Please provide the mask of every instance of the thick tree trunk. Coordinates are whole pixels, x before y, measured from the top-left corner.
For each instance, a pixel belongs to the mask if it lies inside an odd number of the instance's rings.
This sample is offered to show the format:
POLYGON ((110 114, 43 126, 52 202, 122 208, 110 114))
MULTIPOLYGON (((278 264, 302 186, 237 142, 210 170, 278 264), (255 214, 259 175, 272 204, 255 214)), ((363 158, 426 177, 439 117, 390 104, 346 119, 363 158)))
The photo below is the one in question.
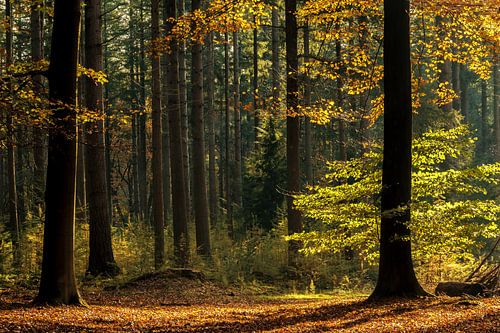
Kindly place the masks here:
MULTIPOLYGON (((107 189, 104 138, 104 122, 100 120, 86 125, 85 142, 85 168, 88 184, 87 192, 89 208, 89 259, 87 273, 94 275, 114 276, 119 273, 119 269, 114 259, 111 236, 111 217, 109 213, 109 206, 107 189)), ((103 61, 101 27, 101 0, 86 0, 85 5, 85 66, 96 71, 103 71, 103 61)), ((104 113, 103 100, 103 87, 87 77, 85 81, 86 85, 85 92, 86 96, 85 101, 87 109, 102 114, 104 113)))
POLYGON ((410 46, 409 33, 409 2, 404 0, 384 0, 384 7, 384 93, 385 93, 383 178, 382 182, 380 246, 379 274, 377 284, 370 298, 375 299, 393 297, 413 297, 427 294, 420 285, 414 273, 411 253, 410 232, 408 225, 410 218, 411 176, 411 152, 412 130, 410 46))
MULTIPOLYGON (((294 208, 292 194, 297 193, 300 189, 300 119, 297 115, 298 101, 298 49, 297 45, 298 39, 298 33, 296 13, 297 0, 285 0, 286 59, 287 87, 286 95, 287 115, 287 138, 286 142, 287 150, 287 187, 288 191, 287 200, 288 234, 294 234, 302 231, 302 224, 301 213, 294 208)), ((289 247, 288 260, 289 266, 296 267, 297 263, 298 251, 301 245, 295 241, 289 241, 289 247)))
MULTIPOLYGON (((154 53, 151 60, 152 66, 152 142, 153 153, 152 160, 152 187, 153 219, 155 246, 155 268, 160 269, 163 265, 165 261, 165 245, 164 222, 164 215, 162 162, 162 130, 161 97, 160 74, 160 56, 154 53)), ((152 0, 151 5, 151 36, 153 44, 160 37, 159 28, 159 0, 152 0)))
POLYGON ((210 33, 208 37, 208 46, 207 50, 208 54, 207 81, 207 104, 208 108, 207 113, 208 147, 209 163, 208 169, 209 175, 209 197, 210 217, 211 225, 213 226, 217 223, 218 209, 218 196, 215 153, 215 112, 214 101, 215 97, 214 84, 215 77, 214 58, 214 52, 213 33, 210 33))
POLYGON ((49 146, 46 194, 45 198, 46 210, 44 229, 43 253, 41 279, 39 292, 35 302, 54 304, 83 304, 77 288, 74 266, 75 188, 77 150, 76 139, 77 132, 76 127, 75 102, 76 96, 76 74, 78 55, 78 45, 80 14, 80 0, 55 0, 54 11, 54 22, 51 45, 58 45, 51 48, 49 75, 49 97, 53 104, 54 112, 51 119, 55 126, 49 130, 49 146))
POLYGON ((234 32, 233 35, 233 87, 234 117, 234 175, 233 173, 234 191, 233 200, 235 205, 240 209, 242 205, 242 180, 241 161, 242 157, 241 148, 241 123, 240 100, 240 80, 239 49, 238 32, 234 32))
POLYGON ((225 34, 224 50, 225 68, 224 80, 225 116, 225 171, 224 169, 226 193, 225 191, 226 211, 226 223, 229 237, 233 239, 233 213, 232 200, 231 171, 231 167, 230 130, 230 111, 229 88, 229 39, 227 31, 225 34))
MULTIPOLYGON (((193 193, 193 203, 196 231, 196 246, 198 254, 208 257, 211 251, 210 246, 210 226, 206 188, 205 165, 204 119, 203 106, 203 70, 202 47, 200 43, 194 43, 191 48, 191 56, 192 64, 191 68, 192 96, 191 128, 192 138, 192 148, 193 188, 196 189, 193 193)), ((202 8, 200 0, 192 0, 192 13, 202 8)))
MULTIPOLYGON (((174 240, 174 254, 177 266, 183 267, 187 265, 189 260, 188 219, 188 208, 186 200, 186 193, 184 169, 183 163, 182 124, 182 118, 179 100, 179 75, 178 50, 176 42, 172 41, 169 46, 171 51, 167 57, 168 66, 167 71, 168 85, 167 106, 169 121, 170 154, 172 185, 173 226, 174 240)), ((176 18, 176 0, 165 0, 166 12, 168 18, 176 18)), ((173 27, 172 22, 167 21, 166 27, 168 35, 173 27)))

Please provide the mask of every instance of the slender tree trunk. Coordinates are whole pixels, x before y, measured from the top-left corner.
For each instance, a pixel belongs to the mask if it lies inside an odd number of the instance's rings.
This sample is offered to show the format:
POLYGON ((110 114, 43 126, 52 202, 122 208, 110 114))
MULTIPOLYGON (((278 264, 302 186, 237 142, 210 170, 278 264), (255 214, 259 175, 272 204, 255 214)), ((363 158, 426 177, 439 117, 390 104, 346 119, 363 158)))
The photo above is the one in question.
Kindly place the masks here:
POLYGON ((467 125, 469 123, 468 106, 468 82, 466 69, 464 65, 461 65, 460 74, 460 103, 462 116, 464 117, 464 121, 467 125))
POLYGON ((404 0, 384 0, 384 63, 385 75, 384 80, 385 106, 384 123, 384 148, 381 207, 380 254, 378 282, 370 298, 375 299, 394 297, 413 297, 427 294, 420 285, 414 272, 411 254, 410 231, 408 224, 410 220, 411 172, 412 113, 411 106, 411 80, 409 20, 409 2, 404 0))
MULTIPOLYGON (((86 125, 85 142, 85 169, 89 187, 87 191, 89 210, 89 259, 87 273, 94 275, 114 276, 119 273, 119 269, 114 259, 111 236, 111 217, 109 213, 109 208, 106 177, 106 166, 104 140, 104 123, 102 119, 86 125)), ((103 57, 101 27, 101 0, 86 0, 85 5, 85 63, 87 68, 97 71, 103 71, 103 57)), ((102 114, 104 113, 102 84, 97 84, 88 76, 85 80, 86 86, 85 90, 86 96, 85 101, 87 109, 102 114)))
POLYGON ((273 105, 272 107, 273 113, 277 113, 281 103, 280 100, 280 72, 279 49, 279 18, 278 7, 275 5, 273 5, 272 12, 272 74, 271 72, 272 80, 272 87, 273 105))
POLYGON ((136 39, 135 32, 135 23, 133 1, 129 1, 129 47, 128 51, 129 53, 128 57, 129 65, 130 102, 133 113, 132 112, 131 131, 131 161, 132 183, 132 200, 133 204, 131 208, 131 212, 136 222, 140 217, 139 185, 138 162, 138 137, 137 130, 138 116, 135 112, 136 107, 133 107, 138 104, 138 99, 136 87, 136 72, 135 68, 136 60, 136 49, 135 45, 136 39))
MULTIPOLYGON (((297 193, 300 189, 300 157, 299 153, 300 145, 300 120, 297 115, 298 99, 298 56, 297 49, 298 33, 296 13, 297 0, 285 0, 286 57, 287 89, 286 101, 287 107, 287 141, 287 177, 288 191, 287 202, 288 224, 288 233, 291 234, 297 233, 302 231, 302 221, 300 211, 296 210, 293 205, 293 199, 290 194, 297 193)), ((297 263, 298 251, 301 245, 295 241, 289 241, 289 247, 288 260, 289 266, 296 267, 297 263)))
POLYGON ((461 66, 459 63, 453 62, 452 65, 452 83, 453 89, 455 93, 458 97, 453 100, 453 108, 458 111, 461 111, 461 107, 460 102, 461 102, 460 95, 461 97, 460 90, 460 74, 461 66))
POLYGON ((498 58, 497 54, 495 58, 495 63, 493 69, 493 106, 494 128, 495 160, 496 162, 500 161, 500 113, 499 104, 500 94, 499 87, 500 83, 499 81, 498 58))
MULTIPOLYGON (((203 95, 203 70, 202 47, 200 43, 194 43, 191 48, 192 67, 191 65, 192 99, 191 126, 192 140, 192 148, 193 188, 196 189, 193 193, 193 203, 196 231, 196 247, 199 254, 206 257, 210 256, 210 226, 205 178, 205 145, 204 138, 205 134, 204 130, 203 95)), ((192 13, 201 9, 201 0, 192 0, 192 13)))
MULTIPOLYGON (((6 113, 7 129, 7 170, 9 223, 8 228, 10 233, 13 249, 13 255, 14 265, 17 269, 20 263, 20 250, 19 246, 20 236, 20 230, 18 210, 18 201, 16 179, 15 138, 13 116, 14 111, 12 103, 9 103, 6 113)), ((6 65, 9 66, 13 64, 12 49, 13 32, 12 29, 13 23, 11 2, 10 0, 6 0, 5 5, 5 14, 7 22, 7 27, 5 43, 6 55, 6 65)), ((8 89, 12 91, 12 85, 10 81, 8 83, 8 89)))
POLYGON ((54 22, 51 45, 58 45, 51 48, 49 72, 49 97, 53 104, 54 112, 51 119, 55 126, 49 130, 49 145, 46 194, 45 198, 46 212, 45 218, 42 267, 40 287, 36 302, 54 304, 83 304, 77 288, 74 266, 75 188, 76 166, 77 149, 76 140, 76 126, 75 106, 76 92, 76 74, 78 55, 78 46, 80 15, 80 0, 55 0, 54 11, 54 22))
POLYGON ((258 111, 258 102, 257 104, 258 98, 258 32, 257 28, 253 28, 253 75, 252 79, 253 93, 253 100, 254 122, 254 144, 256 148, 258 144, 259 129, 260 123, 258 111))
MULTIPOLYGON (((178 50, 179 72, 179 100, 182 119, 182 144, 184 173, 185 179, 186 202, 188 210, 188 216, 191 216, 191 175, 190 158, 189 139, 190 135, 189 130, 188 107, 187 99, 186 58, 186 46, 184 42, 180 42, 178 50)), ((185 14, 185 4, 184 0, 177 0, 177 15, 180 16, 185 14)))
MULTIPOLYGON (((342 119, 338 119, 338 143, 339 145, 338 150, 339 154, 338 159, 341 161, 347 161, 346 144, 346 124, 342 119)), ((343 87, 343 83, 342 78, 343 74, 343 70, 341 67, 340 72, 340 76, 336 79, 337 88, 336 86, 337 94, 337 104, 340 109, 344 109, 344 96, 342 91, 343 87)), ((335 45, 337 62, 342 63, 341 48, 341 44, 340 40, 337 40, 335 45)), ((339 26, 337 24, 336 29, 339 29, 339 26)))
POLYGON ((215 153, 215 112, 214 101, 215 97, 214 84, 215 77, 214 58, 214 52, 213 33, 210 33, 208 37, 208 54, 207 81, 207 105, 208 109, 207 116, 208 145, 209 165, 208 169, 209 175, 209 197, 210 217, 211 225, 213 226, 217 223, 218 207, 218 196, 215 153))
POLYGON ((488 145, 488 120, 487 122, 488 114, 487 91, 487 80, 481 80, 481 131, 480 150, 483 159, 487 157, 488 145))
POLYGON ((239 49, 238 32, 233 32, 233 68, 234 66, 233 75, 233 79, 234 123, 234 173, 233 177, 234 185, 234 191, 233 200, 235 205, 241 208, 242 204, 242 183, 241 160, 242 155, 241 152, 241 123, 240 100, 240 80, 239 49))
MULTIPOLYGON (((167 221, 172 212, 171 180, 170 150, 169 137, 169 126, 168 109, 166 101, 168 101, 168 59, 167 55, 163 55, 161 59, 162 79, 162 97, 163 101, 162 106, 162 151, 163 171, 164 217, 165 221, 167 221)), ((167 11, 167 6, 164 0, 163 7, 163 19, 164 21, 168 18, 167 11)))
MULTIPOLYGON (((186 266, 189 260, 189 245, 187 229, 188 223, 188 208, 186 200, 186 191, 183 161, 182 126, 182 117, 179 100, 179 77, 178 48, 176 42, 172 41, 169 46, 171 51, 167 57, 168 65, 167 69, 168 85, 168 91, 167 108, 169 116, 170 161, 171 163, 172 188, 173 221, 174 245, 174 255, 178 266, 186 266)), ((176 18, 176 0, 165 0, 166 12, 168 18, 176 18)), ((167 34, 171 32, 173 26, 172 22, 167 20, 166 28, 167 34)))
MULTIPOLYGON (((304 123, 304 129, 305 163, 305 167, 306 181, 309 185, 314 183, 313 175, 312 160, 312 138, 310 117, 306 116, 304 123)), ((309 26, 306 22, 304 29, 304 63, 307 65, 310 61, 309 57, 310 53, 310 41, 309 26)), ((307 109, 311 104, 311 81, 307 71, 304 78, 304 105, 307 109)))
MULTIPOLYGON (((450 60, 444 59, 443 58, 443 62, 438 65, 439 73, 439 83, 445 84, 447 89, 453 89, 452 80, 452 64, 450 60)), ((454 127, 455 121, 453 114, 453 103, 452 101, 440 107, 443 111, 446 122, 450 128, 454 127)), ((437 27, 442 31, 438 32, 442 35, 445 32, 442 32, 445 28, 443 23, 445 18, 440 17, 436 17, 436 23, 437 27)))
POLYGON ((226 203, 226 221, 229 237, 233 239, 233 227, 232 204, 231 168, 230 139, 230 111, 229 88, 229 39, 227 31, 225 34, 224 50, 225 64, 225 72, 224 77, 225 83, 224 87, 225 109, 225 169, 224 171, 225 177, 226 197, 225 195, 226 203))
MULTIPOLYGON (((147 210, 148 205, 147 174, 147 162, 146 155, 147 151, 146 126, 147 114, 144 112, 138 116, 138 180, 140 216, 143 221, 146 221, 148 214, 147 210)), ((143 107, 143 111, 145 111, 146 104, 145 81, 146 63, 145 65, 145 39, 144 16, 143 12, 144 4, 144 0, 141 0, 140 7, 140 39, 139 43, 140 49, 139 53, 140 57, 139 67, 140 101, 143 107)))
MULTIPOLYGON (((161 102, 160 69, 160 56, 154 53, 151 60, 152 66, 152 136, 152 146, 153 150, 152 165, 152 173, 153 177, 152 184, 153 220, 155 239, 155 268, 160 269, 163 265, 165 261, 165 245, 164 222, 164 214, 162 166, 162 125, 161 102)), ((153 44, 160 36, 159 29, 159 0, 152 0, 151 5, 151 28, 152 34, 151 36, 153 44)))
MULTIPOLYGON (((46 131, 43 130, 41 126, 35 126, 33 129, 33 137, 34 141, 33 148, 33 163, 34 161, 33 180, 34 206, 39 209, 43 208, 43 195, 45 183, 46 145, 46 131)), ((30 26, 31 34, 31 55, 33 63, 43 60, 43 47, 42 24, 42 13, 38 4, 36 4, 31 6, 30 26)), ((42 77, 38 75, 33 77, 34 85, 34 90, 37 95, 41 95, 42 91, 42 77)))

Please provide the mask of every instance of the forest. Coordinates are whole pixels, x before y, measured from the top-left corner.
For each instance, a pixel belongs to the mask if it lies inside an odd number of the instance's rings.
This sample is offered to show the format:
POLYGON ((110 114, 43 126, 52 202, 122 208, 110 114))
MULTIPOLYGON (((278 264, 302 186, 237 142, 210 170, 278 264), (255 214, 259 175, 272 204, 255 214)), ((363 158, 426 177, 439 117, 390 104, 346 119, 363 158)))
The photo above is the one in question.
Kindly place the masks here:
POLYGON ((0 332, 500 332, 500 74, 500 1, 493 0, 1 0, 0 15, 0 332))

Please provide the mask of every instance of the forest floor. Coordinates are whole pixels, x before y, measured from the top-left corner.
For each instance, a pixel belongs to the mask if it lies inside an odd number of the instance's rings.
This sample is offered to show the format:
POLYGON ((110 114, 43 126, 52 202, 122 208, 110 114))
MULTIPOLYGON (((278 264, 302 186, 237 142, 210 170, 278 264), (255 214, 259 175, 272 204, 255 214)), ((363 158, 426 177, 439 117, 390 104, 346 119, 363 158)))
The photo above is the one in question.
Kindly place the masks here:
POLYGON ((304 295, 281 295, 267 296, 243 292, 236 288, 226 287, 197 276, 180 276, 167 272, 148 276, 113 288, 92 287, 87 285, 82 287, 82 294, 89 304, 89 308, 72 306, 52 307, 35 306, 30 304, 37 291, 14 289, 0 289, 0 332, 263 332, 461 332, 500 332, 500 298, 473 299, 438 297, 413 300, 404 300, 382 303, 365 303, 366 296, 304 295))

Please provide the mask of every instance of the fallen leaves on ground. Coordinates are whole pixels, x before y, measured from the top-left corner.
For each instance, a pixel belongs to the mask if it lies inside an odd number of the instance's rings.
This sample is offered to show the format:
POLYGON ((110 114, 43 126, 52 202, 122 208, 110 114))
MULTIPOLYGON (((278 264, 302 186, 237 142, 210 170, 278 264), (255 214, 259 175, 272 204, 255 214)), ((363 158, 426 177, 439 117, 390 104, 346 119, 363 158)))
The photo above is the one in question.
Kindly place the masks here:
POLYGON ((500 298, 468 299, 440 297, 379 303, 366 303, 364 297, 348 297, 336 296, 317 298, 264 298, 250 295, 201 279, 155 276, 148 280, 140 280, 116 289, 106 290, 84 289, 83 294, 90 308, 69 306, 53 307, 36 307, 29 304, 35 293, 29 291, 11 290, 0 291, 0 332, 263 332, 468 332, 500 332, 500 298))

